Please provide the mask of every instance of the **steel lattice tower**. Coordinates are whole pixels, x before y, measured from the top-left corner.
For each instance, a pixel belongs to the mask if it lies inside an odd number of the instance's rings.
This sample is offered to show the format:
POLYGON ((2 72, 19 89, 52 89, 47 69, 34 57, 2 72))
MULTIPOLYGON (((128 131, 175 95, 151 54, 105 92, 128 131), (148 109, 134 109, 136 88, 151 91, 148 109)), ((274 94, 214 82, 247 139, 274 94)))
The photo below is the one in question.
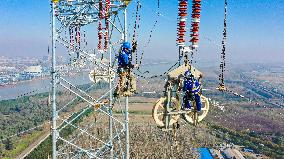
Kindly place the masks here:
POLYGON ((119 47, 120 43, 127 40, 127 6, 130 0, 52 0, 51 10, 52 64, 52 68, 51 72, 52 78, 52 122, 51 126, 52 132, 52 159, 61 158, 129 158, 129 142, 128 119, 128 97, 126 97, 124 111, 121 115, 113 115, 112 109, 113 99, 112 94, 113 86, 112 82, 115 77, 115 71, 111 66, 113 52, 115 47, 119 47), (88 50, 80 46, 80 39, 81 33, 76 34, 69 39, 63 33, 74 27, 76 32, 84 27, 96 24, 102 20, 101 16, 105 16, 107 13, 109 18, 107 20, 111 29, 111 35, 116 35, 117 39, 110 37, 110 29, 107 28, 108 33, 101 34, 109 39, 104 50, 98 50, 96 54, 96 49, 88 50), (104 74, 97 77, 101 80, 107 81, 109 86, 107 91, 98 97, 93 97, 88 91, 92 86, 85 90, 78 87, 70 81, 65 78, 64 73, 71 69, 77 69, 79 72, 85 69, 92 69, 104 74), (70 65, 62 66, 58 66, 56 62, 58 52, 62 52, 59 47, 63 47, 75 61, 71 60, 70 65), (62 106, 58 104, 59 98, 58 93, 61 91, 69 92, 75 96, 73 99, 69 100, 62 106), (85 115, 91 110, 97 114, 93 120, 84 122, 84 124, 73 124, 78 120, 82 120, 81 117, 85 115), (101 5, 109 2, 109 12, 102 12, 101 5), (120 16, 125 20, 123 25, 117 25, 120 16), (66 135, 66 129, 73 131, 72 135, 66 135), (85 104, 77 108, 78 101, 85 104), (103 54, 105 61, 97 56, 103 54), (73 40, 69 40, 73 38, 78 41, 76 45, 73 40), (70 108, 73 111, 66 111, 70 108), (103 101, 108 98, 108 102, 103 101), (73 57, 75 53, 77 56, 73 57))

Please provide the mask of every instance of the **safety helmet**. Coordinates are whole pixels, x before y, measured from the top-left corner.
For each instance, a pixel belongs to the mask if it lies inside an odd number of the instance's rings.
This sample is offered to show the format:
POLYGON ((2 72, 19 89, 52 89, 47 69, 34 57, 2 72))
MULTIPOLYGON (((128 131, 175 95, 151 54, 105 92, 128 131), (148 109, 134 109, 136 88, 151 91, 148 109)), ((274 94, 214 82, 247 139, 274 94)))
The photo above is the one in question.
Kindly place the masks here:
POLYGON ((122 48, 125 48, 130 50, 131 48, 131 44, 129 42, 125 42, 122 44, 122 48))
POLYGON ((191 72, 189 70, 185 72, 184 75, 185 78, 190 78, 191 72))

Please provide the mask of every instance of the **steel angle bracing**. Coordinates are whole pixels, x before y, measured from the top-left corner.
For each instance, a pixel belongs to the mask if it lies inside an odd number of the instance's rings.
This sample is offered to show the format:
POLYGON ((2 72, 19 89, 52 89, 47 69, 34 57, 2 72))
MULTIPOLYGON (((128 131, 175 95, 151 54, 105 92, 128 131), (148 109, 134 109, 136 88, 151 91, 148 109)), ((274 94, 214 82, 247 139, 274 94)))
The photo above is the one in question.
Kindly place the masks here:
MULTIPOLYGON (((55 13, 57 18, 64 26, 68 26, 85 25, 95 22, 96 22, 100 19, 99 14, 99 4, 100 0, 83 0, 85 1, 79 0, 72 0, 74 1, 66 0, 60 0, 57 4, 55 9, 55 13)), ((120 11, 124 9, 126 6, 124 1, 120 0, 116 0, 114 1, 109 1, 112 3, 109 5, 110 11, 107 13, 111 16, 116 14, 120 11)), ((105 13, 103 11, 102 16, 105 16, 105 13)))
POLYGON ((168 78, 165 85, 165 91, 164 97, 160 98, 154 106, 152 110, 152 115, 156 124, 164 130, 168 131, 172 131, 176 132, 178 128, 180 116, 188 123, 195 125, 199 122, 205 118, 209 110, 209 103, 207 98, 202 95, 202 87, 201 83, 203 77, 201 72, 192 66, 192 60, 189 64, 189 54, 193 55, 193 51, 198 47, 199 35, 199 26, 201 14, 201 0, 192 0, 190 38, 189 42, 192 44, 190 46, 186 46, 186 33, 188 4, 188 0, 179 0, 178 7, 177 39, 176 40, 179 52, 179 62, 178 60, 179 67, 175 68, 174 70, 170 71, 171 69, 167 72, 168 78), (180 62, 183 58, 184 63, 180 62), (187 83, 190 86, 186 86, 187 83))
POLYGON ((52 73, 53 77, 52 109, 53 113, 52 129, 53 158, 72 158, 76 157, 81 158, 123 158, 126 153, 124 152, 125 128, 125 121, 118 116, 112 114, 112 92, 114 88, 112 82, 115 78, 115 74, 116 70, 111 66, 112 58, 112 51, 121 41, 121 35, 125 29, 115 21, 115 17, 123 16, 119 12, 123 11, 130 1, 115 0, 102 0, 104 6, 100 16, 104 19, 102 37, 104 42, 102 48, 106 54, 102 59, 99 55, 96 48, 87 47, 87 37, 92 36, 86 28, 90 25, 96 25, 99 20, 99 0, 60 0, 58 1, 52 1, 52 49, 53 69, 52 73), (100 74, 96 74, 96 79, 100 78, 108 83, 109 87, 103 88, 97 92, 96 84, 92 83, 92 79, 87 78, 85 82, 91 83, 89 89, 81 89, 74 81, 78 77, 76 74, 85 72, 94 76, 94 71, 92 75, 92 70, 101 70, 100 74), (61 48, 57 49, 59 45, 63 47, 69 55, 73 62, 70 64, 63 64, 57 65, 56 60, 58 57, 56 53, 58 51, 62 52, 61 48), (69 80, 65 75, 71 72, 73 80, 69 80), (118 31, 119 36, 111 34, 118 31), (62 99, 62 94, 67 96, 62 99))

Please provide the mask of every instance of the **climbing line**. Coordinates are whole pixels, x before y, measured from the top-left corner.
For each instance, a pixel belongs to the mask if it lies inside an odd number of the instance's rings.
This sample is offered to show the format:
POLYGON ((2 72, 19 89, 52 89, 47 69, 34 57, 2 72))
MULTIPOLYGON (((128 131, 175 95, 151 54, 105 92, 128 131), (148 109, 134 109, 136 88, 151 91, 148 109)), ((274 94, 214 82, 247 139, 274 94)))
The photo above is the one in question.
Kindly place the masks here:
POLYGON ((140 27, 139 22, 141 19, 141 14, 140 16, 139 11, 141 8, 140 0, 138 0, 137 3, 135 17, 134 27, 132 39, 132 54, 135 55, 135 64, 138 64, 138 60, 137 45, 138 31, 137 31, 140 27))
POLYGON ((48 87, 46 86, 44 87, 39 88, 41 89, 37 89, 24 93, 23 93, 17 96, 16 99, 24 96, 33 95, 37 94, 41 92, 48 87))
MULTIPOLYGON (((180 63, 181 59, 181 57, 179 60, 166 71, 162 74, 159 75, 155 75, 148 77, 141 75, 138 74, 134 72, 133 73, 137 76, 144 79, 149 79, 165 76, 167 74, 175 67, 180 63)), ((141 73, 139 70, 138 71, 141 73)), ((150 71, 145 71, 148 72, 150 71)))
POLYGON ((148 40, 144 46, 143 51, 142 51, 140 59, 138 68, 136 69, 139 70, 143 60, 143 56, 145 52, 145 50, 149 45, 151 41, 152 37, 152 35, 158 23, 158 19, 160 16, 160 0, 157 0, 157 19, 156 19, 152 28, 150 31, 149 37, 148 40))
POLYGON ((220 87, 224 86, 225 85, 224 83, 224 79, 225 65, 226 67, 225 62, 225 58, 226 48, 227 32, 227 0, 225 0, 224 13, 224 26, 223 35, 222 46, 221 59, 220 66, 219 83, 220 87))
POLYGON ((230 90, 225 86, 224 79, 225 79, 224 76, 226 65, 226 48, 227 32, 227 0, 224 0, 224 20, 223 33, 222 46, 221 59, 220 66, 219 83, 219 87, 217 89, 220 91, 231 93, 236 96, 243 98, 244 98, 244 96, 240 94, 230 90))

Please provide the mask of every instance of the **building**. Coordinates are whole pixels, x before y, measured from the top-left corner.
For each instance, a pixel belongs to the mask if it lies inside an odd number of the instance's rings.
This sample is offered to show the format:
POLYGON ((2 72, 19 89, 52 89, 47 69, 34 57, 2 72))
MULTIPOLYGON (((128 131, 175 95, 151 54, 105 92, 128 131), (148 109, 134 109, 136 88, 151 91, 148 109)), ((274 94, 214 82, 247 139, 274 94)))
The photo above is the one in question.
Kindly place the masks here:
POLYGON ((220 150, 213 149, 209 149, 210 152, 214 159, 224 159, 224 157, 222 155, 220 150))
POLYGON ((243 151, 245 152, 249 152, 253 153, 253 150, 248 148, 244 148, 243 151))
POLYGON ((42 66, 40 65, 36 66, 30 66, 28 67, 24 70, 25 74, 33 76, 41 76, 42 74, 42 66))
POLYGON ((225 159, 245 159, 243 155, 236 149, 228 148, 226 148, 226 149, 222 151, 223 155, 225 159))

